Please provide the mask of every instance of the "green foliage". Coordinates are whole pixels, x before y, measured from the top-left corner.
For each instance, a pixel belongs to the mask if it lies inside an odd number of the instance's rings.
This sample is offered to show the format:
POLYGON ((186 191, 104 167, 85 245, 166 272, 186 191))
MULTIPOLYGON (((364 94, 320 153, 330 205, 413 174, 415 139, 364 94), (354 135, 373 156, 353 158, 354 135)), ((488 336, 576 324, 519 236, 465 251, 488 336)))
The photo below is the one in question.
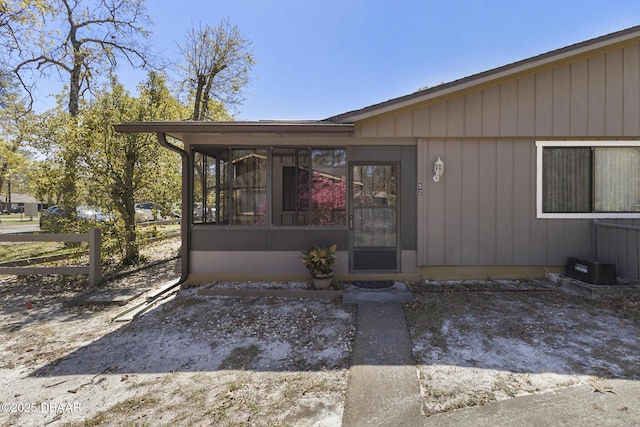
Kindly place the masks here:
POLYGON ((113 79, 108 87, 97 93, 96 98, 81 114, 80 139, 83 149, 80 159, 84 166, 88 193, 94 204, 116 213, 119 219, 115 224, 114 236, 118 236, 123 253, 122 259, 125 264, 137 262, 139 255, 139 238, 135 222, 135 203, 141 201, 152 201, 161 208, 180 202, 181 168, 180 158, 174 153, 161 147, 157 141, 155 135, 143 134, 122 134, 114 131, 112 124, 137 121, 179 120, 187 114, 184 107, 171 94, 162 75, 151 72, 146 82, 139 86, 138 98, 131 96, 117 80, 113 79))
MULTIPOLYGON (((121 122, 179 120, 187 116, 188 112, 170 92, 163 76, 157 73, 150 73, 147 80, 138 87, 138 97, 131 96, 115 78, 95 94, 95 99, 82 108, 78 117, 74 118, 60 107, 39 116, 33 137, 33 145, 47 158, 34 166, 37 173, 37 197, 50 203, 67 202, 70 196, 59 190, 74 184, 76 199, 71 199, 74 206, 69 208, 65 205, 65 212, 75 212, 75 203, 99 207, 104 213, 113 215, 116 220, 97 224, 103 231, 103 250, 109 256, 118 255, 125 265, 138 262, 141 236, 135 226, 135 202, 149 201, 168 213, 170 205, 181 202, 181 164, 179 156, 159 145, 154 134, 124 134, 115 132, 113 125, 121 122), (68 173, 69 157, 73 158, 73 175, 68 173)), ((68 223, 61 222, 61 231, 73 232, 87 225, 87 221, 75 221, 71 214, 68 223)))
POLYGON ((56 108, 39 115, 33 121, 30 145, 47 159, 37 163, 34 167, 36 171, 34 175, 35 180, 34 184, 36 196, 39 200, 51 204, 64 204, 67 212, 75 212, 78 198, 82 196, 82 186, 77 187, 79 168, 76 161, 82 150, 78 143, 78 121, 68 113, 60 108, 56 108))
POLYGON ((26 136, 29 132, 32 115, 28 111, 26 100, 19 96, 15 82, 11 79, 4 79, 0 77, 0 195, 2 201, 10 197, 9 191, 9 182, 14 193, 20 182, 24 183, 24 177, 28 168, 28 159, 23 148, 26 136))
POLYGON ((306 267, 313 277, 330 275, 333 271, 333 267, 336 262, 335 252, 337 248, 335 244, 328 247, 320 246, 316 245, 305 250, 303 249, 301 258, 306 267))

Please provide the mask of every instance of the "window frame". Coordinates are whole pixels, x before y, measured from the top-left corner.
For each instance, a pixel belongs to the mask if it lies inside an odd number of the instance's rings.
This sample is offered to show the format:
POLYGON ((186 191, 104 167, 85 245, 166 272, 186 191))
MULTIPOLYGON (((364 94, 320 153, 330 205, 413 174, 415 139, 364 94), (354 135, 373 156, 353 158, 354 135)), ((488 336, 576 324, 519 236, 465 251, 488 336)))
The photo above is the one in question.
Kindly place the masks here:
MULTIPOLYGON (((191 225, 196 227, 203 226, 214 226, 220 228, 226 227, 255 229, 260 227, 267 228, 269 221, 269 211, 264 216, 266 222, 259 224, 238 224, 233 220, 238 216, 235 212, 235 201, 233 195, 234 191, 233 184, 233 167, 231 164, 224 174, 224 190, 221 190, 222 186, 217 182, 215 193, 226 192, 225 199, 228 221, 221 222, 215 221, 196 221, 195 216, 191 216, 191 225)), ((209 147, 219 153, 228 152, 230 158, 225 162, 233 164, 233 151, 254 150, 265 150, 265 164, 266 168, 265 187, 266 191, 265 196, 267 200, 270 196, 269 189, 269 167, 267 163, 269 158, 269 148, 260 146, 214 146, 209 147)), ((193 163, 190 169, 191 188, 189 197, 190 201, 191 211, 195 209, 196 176, 195 169, 195 163, 196 153, 209 158, 216 158, 200 146, 192 146, 191 149, 193 163)), ((207 207, 205 189, 201 188, 203 198, 202 203, 202 216, 205 220, 207 207)), ((217 217, 220 211, 219 206, 215 206, 217 217)), ((206 179, 204 174, 206 174, 203 169, 203 179, 206 179)), ((221 173, 218 178, 223 175, 221 173)))
MULTIPOLYGON (((270 229, 274 228, 291 230, 310 229, 348 229, 348 205, 349 201, 348 178, 349 150, 346 145, 329 146, 323 145, 314 146, 296 145, 241 145, 197 144, 190 147, 192 163, 190 170, 191 187, 189 197, 190 210, 194 211, 196 200, 195 196, 196 186, 195 159, 197 154, 208 157, 212 157, 204 147, 222 152, 227 150, 231 159, 234 150, 243 150, 262 149, 266 150, 266 207, 265 224, 238 224, 233 221, 234 209, 231 192, 228 196, 229 222, 220 223, 214 222, 197 221, 192 214, 190 223, 192 227, 211 227, 233 229, 270 229), (309 170, 312 171, 311 153, 316 150, 343 150, 345 155, 345 204, 345 224, 306 224, 288 225, 274 224, 274 192, 282 191, 282 181, 274 182, 273 149, 290 149, 295 151, 308 149, 310 161, 309 170), (279 186, 277 191, 274 186, 279 186)), ((312 215, 312 204, 310 196, 309 201, 309 215, 312 215)), ((203 199, 202 205, 203 215, 205 214, 205 203, 203 199)), ((312 183, 310 178, 309 183, 309 195, 311 195, 311 187, 312 183)), ((228 177, 230 185, 232 179, 228 177)), ((232 172, 230 168, 228 175, 232 172)))
MULTIPOLYGON (((348 205, 349 201, 348 184, 348 177, 349 151, 347 147, 343 145, 337 146, 327 146, 323 145, 313 146, 292 145, 288 146, 275 145, 271 147, 270 153, 272 157, 269 163, 274 169, 274 151, 279 150, 289 150, 294 159, 294 165, 290 166, 283 166, 282 170, 290 167, 299 168, 300 153, 306 151, 308 158, 308 173, 306 186, 307 192, 307 210, 296 210, 280 211, 289 213, 293 212, 297 222, 300 214, 307 216, 307 221, 303 223, 287 224, 286 225, 275 222, 275 204, 270 206, 271 220, 271 226, 275 228, 302 229, 331 228, 346 229, 348 225, 348 205), (345 195, 344 202, 344 222, 339 224, 321 224, 313 223, 314 213, 319 211, 313 209, 314 205, 314 194, 317 189, 314 189, 314 171, 318 171, 314 166, 313 157, 313 153, 319 151, 343 151, 344 153, 344 191, 345 195)), ((279 207, 284 209, 284 173, 281 180, 276 183, 274 171, 272 169, 270 177, 272 180, 272 192, 270 200, 275 203, 273 194, 279 191, 282 196, 282 202, 279 207)), ((300 186, 295 185, 295 190, 296 202, 299 192, 300 186)))
MULTIPOLYGON (((539 140, 535 142, 536 148, 536 217, 539 219, 640 219, 640 212, 595 212, 573 213, 551 213, 543 211, 543 151, 545 147, 550 148, 554 147, 558 148, 577 147, 605 147, 609 148, 622 147, 640 147, 640 141, 636 140, 577 140, 573 141, 553 140, 539 140)), ((592 209, 594 209, 595 201, 591 194, 592 209)))

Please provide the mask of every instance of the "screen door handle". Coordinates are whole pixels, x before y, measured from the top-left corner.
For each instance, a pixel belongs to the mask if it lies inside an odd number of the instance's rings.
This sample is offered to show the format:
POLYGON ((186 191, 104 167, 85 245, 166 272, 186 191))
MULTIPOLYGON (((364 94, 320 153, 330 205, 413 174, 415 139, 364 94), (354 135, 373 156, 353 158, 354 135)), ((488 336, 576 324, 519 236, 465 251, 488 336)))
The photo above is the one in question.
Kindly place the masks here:
POLYGON ((349 227, 352 231, 353 229, 353 215, 349 215, 349 227))

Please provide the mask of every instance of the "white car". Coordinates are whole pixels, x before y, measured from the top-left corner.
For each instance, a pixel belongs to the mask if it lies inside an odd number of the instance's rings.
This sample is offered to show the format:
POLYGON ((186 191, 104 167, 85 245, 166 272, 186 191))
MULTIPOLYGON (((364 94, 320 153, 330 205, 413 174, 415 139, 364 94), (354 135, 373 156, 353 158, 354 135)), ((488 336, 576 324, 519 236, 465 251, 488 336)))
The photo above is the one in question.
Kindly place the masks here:
POLYGON ((146 202, 141 202, 134 205, 135 211, 135 218, 136 222, 158 221, 161 220, 171 219, 171 217, 162 213, 154 203, 146 202))

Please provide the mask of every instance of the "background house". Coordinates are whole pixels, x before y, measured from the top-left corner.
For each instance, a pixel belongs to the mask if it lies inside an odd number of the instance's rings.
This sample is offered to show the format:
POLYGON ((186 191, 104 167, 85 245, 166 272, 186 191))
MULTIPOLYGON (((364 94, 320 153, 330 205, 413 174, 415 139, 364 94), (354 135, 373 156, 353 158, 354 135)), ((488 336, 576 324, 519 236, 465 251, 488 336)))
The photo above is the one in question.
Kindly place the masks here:
POLYGON ((29 195, 18 193, 12 193, 10 203, 7 197, 0 205, 0 208, 4 211, 16 213, 17 212, 24 212, 25 205, 30 204, 37 205, 37 210, 40 211, 44 205, 34 197, 29 195))

